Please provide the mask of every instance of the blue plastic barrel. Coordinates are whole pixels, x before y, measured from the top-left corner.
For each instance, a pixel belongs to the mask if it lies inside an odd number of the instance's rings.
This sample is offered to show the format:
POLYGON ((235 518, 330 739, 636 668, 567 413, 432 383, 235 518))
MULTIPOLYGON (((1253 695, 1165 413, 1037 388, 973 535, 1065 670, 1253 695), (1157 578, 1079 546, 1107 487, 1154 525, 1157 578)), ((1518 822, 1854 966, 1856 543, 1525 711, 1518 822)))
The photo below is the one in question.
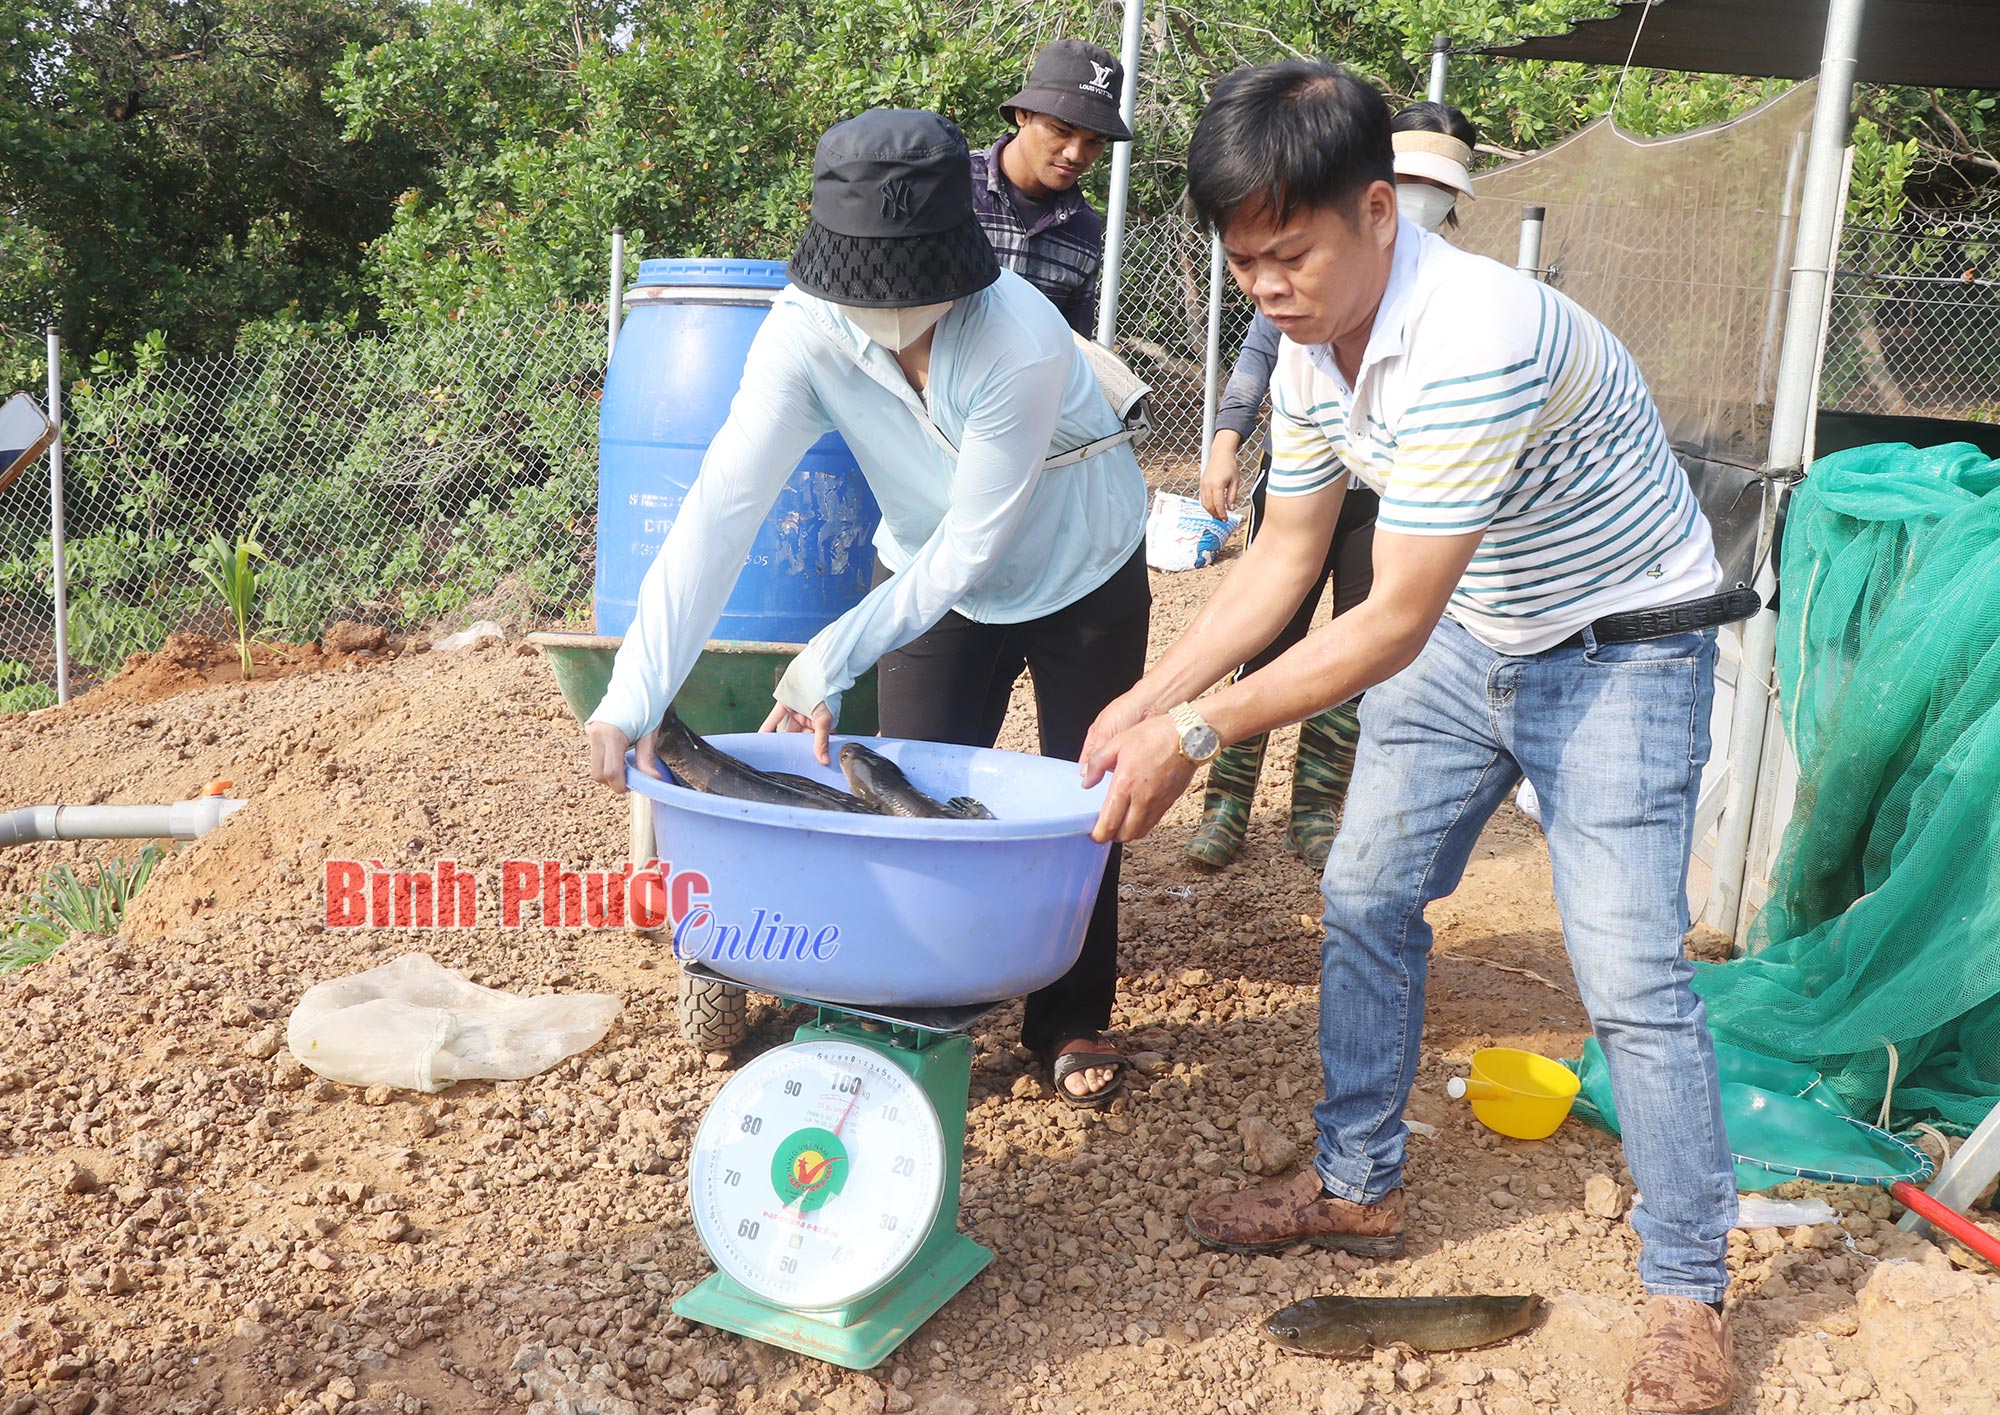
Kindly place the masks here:
MULTIPOLYGON (((597 634, 623 636, 633 619, 640 587, 738 390, 750 342, 787 279, 782 261, 645 260, 631 290, 600 407, 600 471, 594 609, 597 634)), ((872 572, 871 538, 881 514, 848 448, 836 434, 816 442, 779 494, 711 638, 802 644, 866 595, 872 572)))

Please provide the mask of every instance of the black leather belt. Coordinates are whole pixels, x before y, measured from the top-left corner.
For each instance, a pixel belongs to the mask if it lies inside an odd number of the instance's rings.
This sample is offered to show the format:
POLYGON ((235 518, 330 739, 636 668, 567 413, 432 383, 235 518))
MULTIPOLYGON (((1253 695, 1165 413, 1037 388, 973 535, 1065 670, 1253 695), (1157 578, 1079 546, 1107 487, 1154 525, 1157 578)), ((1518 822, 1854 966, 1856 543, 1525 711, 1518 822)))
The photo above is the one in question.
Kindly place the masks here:
MULTIPOLYGON (((1587 627, 1599 643, 1615 643, 1651 639, 1741 621, 1758 612, 1763 602, 1755 590, 1739 587, 1719 594, 1675 604, 1605 616, 1587 627)), ((1585 631, 1581 629, 1557 646, 1582 645, 1585 631)))

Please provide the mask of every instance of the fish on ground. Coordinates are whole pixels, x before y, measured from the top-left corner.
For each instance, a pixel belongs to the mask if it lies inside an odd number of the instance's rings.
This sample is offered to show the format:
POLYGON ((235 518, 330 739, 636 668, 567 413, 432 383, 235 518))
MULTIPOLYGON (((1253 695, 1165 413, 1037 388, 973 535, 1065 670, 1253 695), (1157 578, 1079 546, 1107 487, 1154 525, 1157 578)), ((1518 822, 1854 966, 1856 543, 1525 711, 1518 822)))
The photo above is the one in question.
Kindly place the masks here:
POLYGON ((1544 1304, 1541 1296, 1531 1294, 1421 1297, 1364 1297, 1328 1295, 1310 1297, 1283 1308, 1264 1322, 1265 1337, 1284 1350, 1305 1354, 1342 1356, 1402 1346, 1418 1352, 1452 1351, 1490 1345, 1530 1329, 1538 1319, 1544 1304))

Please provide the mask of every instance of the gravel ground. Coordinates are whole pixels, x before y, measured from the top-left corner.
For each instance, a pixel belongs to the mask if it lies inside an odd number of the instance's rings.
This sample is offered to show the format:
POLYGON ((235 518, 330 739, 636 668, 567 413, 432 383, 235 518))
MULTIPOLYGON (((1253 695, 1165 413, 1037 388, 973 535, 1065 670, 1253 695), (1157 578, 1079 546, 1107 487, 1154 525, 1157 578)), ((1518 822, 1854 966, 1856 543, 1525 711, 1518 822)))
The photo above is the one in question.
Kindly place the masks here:
MULTIPOLYGON (((673 965, 660 941, 628 930, 325 931, 319 872, 329 856, 491 871, 516 856, 615 866, 625 842, 624 803, 584 779, 580 735, 536 654, 512 642, 441 653, 276 649, 256 682, 234 683, 233 648, 183 639, 74 705, 0 720, 0 776, 9 803, 175 800, 223 777, 253 804, 163 864, 117 938, 77 940, 47 965, 0 978, 0 1412, 291 1411, 774 1412, 1254 1412, 1595 1415, 1617 1409, 1639 1298, 1618 1147, 1575 1121, 1541 1144, 1499 1140, 1443 1093, 1475 1048, 1496 1042, 1574 1057, 1584 1037, 1537 832, 1509 807, 1494 821, 1459 893, 1433 910, 1439 941, 1414 1117, 1435 1130, 1413 1142, 1410 1253, 1380 1264, 1310 1249, 1252 1258, 1200 1251, 1182 1227, 1191 1198, 1297 1164, 1311 1142, 1318 926, 1315 880, 1281 849, 1289 742, 1274 747, 1249 848, 1230 872, 1199 876, 1180 863, 1193 798, 1127 857, 1118 1033, 1139 1074, 1108 1113, 1057 1105, 1014 1042, 1018 1010, 995 1012, 977 1033, 962 1224, 997 1260, 885 1366, 859 1376, 686 1324, 668 1304, 710 1270, 686 1216, 684 1165, 696 1121, 734 1062, 783 1038, 791 1018, 766 1005, 736 1058, 695 1054, 676 1033, 673 965), (283 1049, 284 1021, 306 986, 419 949, 496 987, 618 993, 626 1010, 597 1048, 525 1083, 462 1083, 436 1097, 318 1080, 283 1049), (1262 1316, 1310 1293, 1529 1292, 1551 1299, 1547 1321, 1513 1343, 1453 1357, 1334 1360, 1282 1354, 1258 1336, 1262 1316)), ((1999 1411, 2000 1279, 1958 1250, 1898 1234, 1886 1195, 1828 1187, 1840 1223, 1732 1236, 1733 1317, 1747 1412, 1999 1411)), ((0 900, 11 909, 43 868, 103 853, 52 843, 0 856, 0 900)), ((1220 571, 1156 578, 1155 644, 1180 629, 1220 571)), ((1033 740, 1020 699, 1001 745, 1033 740)))

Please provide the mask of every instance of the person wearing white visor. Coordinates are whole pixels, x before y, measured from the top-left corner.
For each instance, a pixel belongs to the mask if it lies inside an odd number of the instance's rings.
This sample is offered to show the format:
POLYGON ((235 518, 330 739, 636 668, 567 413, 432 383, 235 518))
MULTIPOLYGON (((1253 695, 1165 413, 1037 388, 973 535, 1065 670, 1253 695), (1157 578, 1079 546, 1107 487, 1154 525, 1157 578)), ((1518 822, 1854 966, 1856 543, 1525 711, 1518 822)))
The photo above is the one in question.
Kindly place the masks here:
MULTIPOLYGON (((1457 108, 1427 101, 1404 108, 1391 122, 1399 215, 1428 232, 1457 221, 1453 209, 1459 195, 1472 195, 1468 169, 1477 133, 1457 108)), ((1357 699, 1320 712, 1301 724, 1293 772, 1286 849, 1316 871, 1324 866, 1346 797, 1359 736, 1357 699)), ((1225 520, 1241 493, 1240 448, 1259 420, 1280 346, 1278 327, 1260 315, 1254 319, 1218 403, 1215 432, 1200 482, 1200 499, 1210 514, 1225 520)), ((1376 493, 1358 485, 1350 488, 1318 578, 1285 628, 1235 675, 1246 676, 1281 656, 1305 637, 1328 586, 1332 586, 1332 614, 1337 617, 1365 600, 1370 587, 1372 538, 1377 502, 1376 493)), ((1209 765, 1201 818, 1186 847, 1186 856, 1198 866, 1215 871, 1231 864, 1244 846, 1269 734, 1259 734, 1224 748, 1209 765)), ((1254 539, 1264 522, 1269 454, 1267 448, 1251 489, 1247 539, 1254 539)))
POLYGON ((1457 225, 1455 206, 1460 197, 1474 198, 1470 172, 1476 134, 1469 120, 1456 107, 1427 101, 1409 104, 1392 119, 1393 160, 1399 213, 1424 229, 1435 232, 1443 224, 1457 225))

